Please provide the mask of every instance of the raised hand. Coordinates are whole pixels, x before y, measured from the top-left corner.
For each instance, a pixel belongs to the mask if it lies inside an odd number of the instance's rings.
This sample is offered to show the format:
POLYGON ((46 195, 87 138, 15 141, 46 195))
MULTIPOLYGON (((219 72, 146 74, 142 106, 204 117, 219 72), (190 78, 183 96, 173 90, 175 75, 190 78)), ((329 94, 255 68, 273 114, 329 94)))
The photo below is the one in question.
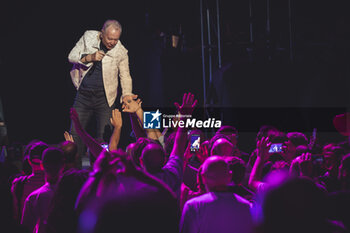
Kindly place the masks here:
POLYGON ((116 128, 121 128, 122 126, 122 118, 121 113, 118 109, 114 109, 113 111, 112 109, 112 118, 110 118, 110 121, 112 125, 116 128))
POLYGON ((313 166, 311 158, 311 154, 309 153, 303 153, 302 155, 296 158, 296 161, 299 163, 300 173, 301 176, 306 176, 310 177, 312 176, 313 166))
POLYGON ((196 153, 196 155, 199 160, 201 164, 209 157, 209 143, 208 141, 204 141, 201 145, 199 152, 196 153))
POLYGON ((68 132, 66 130, 64 133, 64 137, 66 141, 74 142, 73 136, 68 132))
POLYGON ((194 99, 194 95, 193 94, 189 92, 190 93, 185 93, 183 97, 183 101, 181 107, 176 101, 174 104, 176 107, 178 112, 182 115, 191 115, 197 103, 197 100, 194 99))
POLYGON ((269 138, 267 137, 262 137, 257 143, 257 156, 261 158, 262 161, 266 162, 269 158, 270 156, 269 149, 271 145, 271 142, 269 142, 269 138))

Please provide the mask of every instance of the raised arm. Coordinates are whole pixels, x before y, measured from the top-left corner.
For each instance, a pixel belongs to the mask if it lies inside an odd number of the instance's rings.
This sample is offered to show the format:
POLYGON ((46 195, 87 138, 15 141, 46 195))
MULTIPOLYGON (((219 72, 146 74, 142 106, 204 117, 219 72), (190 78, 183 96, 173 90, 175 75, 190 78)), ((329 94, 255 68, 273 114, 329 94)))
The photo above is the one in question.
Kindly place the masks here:
POLYGON ((129 113, 130 120, 133 132, 134 132, 136 139, 137 139, 141 137, 147 137, 147 134, 145 130, 143 129, 142 124, 139 119, 136 113, 129 113))
POLYGON ((85 144, 89 149, 94 156, 95 157, 97 158, 103 149, 101 145, 88 134, 82 127, 80 123, 79 117, 75 109, 73 108, 71 108, 70 112, 70 116, 73 123, 76 131, 77 133, 85 144))
MULTIPOLYGON (((182 158, 183 160, 186 147, 187 139, 187 129, 184 127, 179 127, 176 133, 173 149, 171 153, 171 155, 176 155, 182 158)), ((181 120, 185 120, 185 115, 190 115, 192 114, 196 104, 197 104, 197 100, 194 99, 194 95, 190 93, 185 93, 183 97, 183 101, 181 107, 176 101, 174 104, 177 108, 177 109, 181 116, 181 120)))
POLYGON ((111 123, 114 127, 114 129, 110 139, 109 146, 109 150, 117 150, 118 145, 119 143, 121 131, 122 125, 122 117, 120 112, 118 109, 114 109, 112 112, 112 118, 110 119, 111 123))
POLYGON ((161 134, 158 129, 144 129, 143 126, 143 111, 141 107, 142 101, 136 100, 138 101, 133 100, 129 100, 124 104, 123 105, 123 111, 131 114, 135 114, 138 119, 138 121, 137 122, 135 118, 131 121, 133 130, 137 136, 140 135, 144 134, 145 131, 146 133, 148 138, 155 140, 159 140, 158 139, 161 134))
POLYGON ((257 143, 257 158, 255 162, 249 178, 249 184, 248 182, 249 187, 256 191, 261 183, 264 183, 260 180, 262 180, 262 175, 263 167, 265 163, 268 159, 270 155, 268 151, 271 144, 268 137, 264 137, 259 141, 257 143))

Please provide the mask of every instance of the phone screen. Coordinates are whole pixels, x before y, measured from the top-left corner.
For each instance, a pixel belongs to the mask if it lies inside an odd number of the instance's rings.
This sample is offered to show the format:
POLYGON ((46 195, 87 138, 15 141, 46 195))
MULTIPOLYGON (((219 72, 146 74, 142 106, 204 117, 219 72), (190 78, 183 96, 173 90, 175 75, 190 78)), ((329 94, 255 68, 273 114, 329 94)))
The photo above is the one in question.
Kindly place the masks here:
POLYGON ((200 135, 194 135, 196 134, 192 135, 191 134, 190 143, 191 143, 190 150, 193 152, 199 151, 200 145, 200 135))
POLYGON ((274 143, 276 144, 271 144, 269 151, 269 153, 277 153, 282 152, 282 148, 283 144, 281 143, 274 143))
POLYGON ((313 162, 317 163, 321 163, 321 165, 324 161, 324 156, 319 154, 315 154, 317 155, 312 155, 311 158, 313 162))

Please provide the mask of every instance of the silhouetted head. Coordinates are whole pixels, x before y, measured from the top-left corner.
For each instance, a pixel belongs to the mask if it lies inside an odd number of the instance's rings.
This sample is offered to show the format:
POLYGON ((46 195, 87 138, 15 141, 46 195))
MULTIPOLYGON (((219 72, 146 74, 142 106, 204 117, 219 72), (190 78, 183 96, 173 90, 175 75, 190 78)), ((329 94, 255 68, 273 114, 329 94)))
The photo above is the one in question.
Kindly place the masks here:
POLYGON ((241 184, 245 175, 246 166, 245 162, 241 159, 235 156, 231 156, 233 157, 226 157, 225 159, 229 166, 229 168, 232 174, 232 180, 234 183, 235 184, 241 184))
POLYGON ((229 170, 229 167, 227 163, 223 157, 217 156, 212 156, 205 160, 205 161, 202 166, 202 176, 203 182, 206 187, 207 191, 221 190, 225 189, 230 182, 231 180, 231 174, 229 170))
POLYGON ((75 166, 77 158, 77 145, 73 142, 67 141, 65 141, 60 144, 60 147, 63 152, 64 160, 65 160, 65 164, 69 166, 75 166))
POLYGON ((141 167, 140 160, 140 158, 142 154, 143 149, 149 144, 152 143, 156 143, 157 142, 151 139, 141 137, 134 143, 130 144, 127 148, 127 152, 129 156, 131 156, 133 163, 139 167, 141 167))
POLYGON ((43 155, 43 163, 42 161, 43 166, 46 176, 48 182, 53 183, 57 182, 63 170, 64 166, 64 159, 62 150, 56 148, 51 147, 44 150, 43 155))
POLYGON ((345 152, 342 147, 337 146, 333 144, 328 144, 324 146, 323 149, 322 153, 324 158, 324 164, 323 162, 324 168, 328 171, 329 171, 333 169, 338 169, 338 168, 343 157, 345 152))
POLYGON ((144 167, 150 174, 160 172, 165 162, 165 153, 163 149, 159 144, 151 143, 150 143, 143 149, 142 154, 140 160, 142 167, 144 167))
POLYGON ((40 166, 42 162, 43 152, 44 150, 48 148, 48 145, 45 143, 41 141, 34 143, 31 147, 29 151, 29 158, 28 160, 33 170, 41 170, 40 166))
POLYGON ((268 125, 265 125, 261 126, 257 135, 256 140, 257 141, 261 140, 263 136, 264 138, 268 137, 270 138, 279 133, 279 131, 276 127, 268 125))
POLYGON ((232 126, 227 125, 223 125, 216 133, 216 135, 221 134, 225 135, 225 136, 229 137, 229 139, 233 146, 235 147, 237 146, 238 132, 236 128, 232 126))
POLYGON ((211 156, 215 155, 220 156, 232 156, 234 152, 234 146, 228 139, 224 138, 218 138, 213 144, 210 153, 211 156))

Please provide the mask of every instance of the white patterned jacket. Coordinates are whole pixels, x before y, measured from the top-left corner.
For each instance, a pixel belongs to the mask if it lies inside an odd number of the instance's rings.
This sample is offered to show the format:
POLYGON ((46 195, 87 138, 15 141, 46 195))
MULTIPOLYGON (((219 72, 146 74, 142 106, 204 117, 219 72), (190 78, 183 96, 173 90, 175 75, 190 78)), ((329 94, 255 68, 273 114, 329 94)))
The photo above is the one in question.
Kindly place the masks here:
MULTIPOLYGON (((122 97, 132 94, 132 79, 130 75, 128 53, 127 49, 126 49, 119 40, 114 48, 108 51, 102 60, 102 73, 105 92, 109 106, 112 106, 115 101, 117 95, 118 81, 118 75, 119 73, 122 90, 122 97)), ((93 62, 86 64, 82 63, 80 60, 84 54, 92 54, 99 50, 100 38, 100 31, 87 30, 79 40, 69 54, 68 59, 70 63, 73 63, 73 67, 70 73, 74 85, 78 90, 83 79, 93 64, 93 62)))

